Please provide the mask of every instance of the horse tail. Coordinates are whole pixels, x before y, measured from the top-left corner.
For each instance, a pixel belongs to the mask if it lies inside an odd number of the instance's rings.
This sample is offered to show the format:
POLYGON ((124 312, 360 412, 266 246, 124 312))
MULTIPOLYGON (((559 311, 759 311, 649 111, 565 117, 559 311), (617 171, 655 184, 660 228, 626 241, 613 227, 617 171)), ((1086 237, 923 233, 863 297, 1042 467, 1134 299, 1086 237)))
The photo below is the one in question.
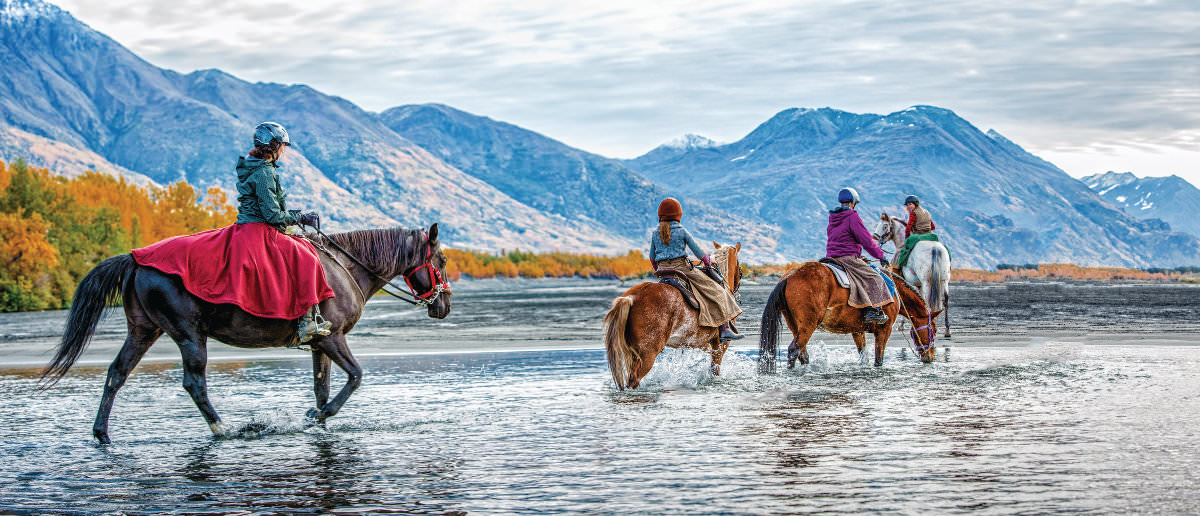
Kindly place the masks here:
POLYGON ((784 292, 787 282, 786 276, 777 285, 769 296, 761 319, 760 328, 759 373, 774 373, 777 350, 777 341, 781 316, 789 314, 784 292))
POLYGON ((604 322, 605 343, 609 367, 614 382, 620 390, 624 390, 628 384, 629 378, 636 366, 637 354, 632 345, 626 338, 626 331, 629 314, 634 300, 633 296, 622 296, 615 299, 610 310, 605 317, 604 322))
POLYGON ((927 305, 930 313, 942 309, 942 301, 943 297, 942 286, 943 282, 948 278, 943 277, 943 263, 946 258, 946 254, 942 247, 938 245, 934 245, 931 250, 930 283, 929 297, 927 300, 927 305))
POLYGON ((90 341, 106 306, 118 300, 129 275, 137 265, 131 254, 123 254, 106 259, 94 268, 83 278, 75 292, 69 313, 66 328, 53 360, 41 373, 42 388, 46 388, 56 383, 67 372, 83 353, 90 341))

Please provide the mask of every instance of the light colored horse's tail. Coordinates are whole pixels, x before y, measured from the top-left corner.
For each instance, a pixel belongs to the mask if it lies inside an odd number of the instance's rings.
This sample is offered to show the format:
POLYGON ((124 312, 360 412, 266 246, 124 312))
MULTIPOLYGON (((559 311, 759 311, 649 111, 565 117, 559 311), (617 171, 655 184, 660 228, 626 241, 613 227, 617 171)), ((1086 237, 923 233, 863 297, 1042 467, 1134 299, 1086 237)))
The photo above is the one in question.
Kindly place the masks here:
POLYGON ((625 390, 631 375, 637 365, 638 356, 632 345, 626 338, 626 331, 629 314, 634 300, 633 296, 623 296, 615 299, 610 310, 605 317, 603 325, 604 329, 607 358, 613 380, 619 390, 625 390))
POLYGON ((929 308, 930 312, 944 310, 942 285, 948 278, 943 277, 943 270, 948 270, 948 255, 940 245, 934 245, 931 249, 930 275, 929 278, 930 284, 929 297, 926 301, 929 308))

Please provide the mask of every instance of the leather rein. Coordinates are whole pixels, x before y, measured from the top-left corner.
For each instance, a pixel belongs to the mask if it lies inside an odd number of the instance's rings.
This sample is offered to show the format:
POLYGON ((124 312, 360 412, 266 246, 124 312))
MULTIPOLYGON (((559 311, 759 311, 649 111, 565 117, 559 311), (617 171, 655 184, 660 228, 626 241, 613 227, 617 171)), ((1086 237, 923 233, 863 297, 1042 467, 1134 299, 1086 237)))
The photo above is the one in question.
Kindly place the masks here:
MULTIPOLYGON (((414 267, 407 273, 401 274, 405 280, 408 291, 404 291, 404 287, 392 283, 393 279, 386 278, 377 273, 370 267, 365 264, 322 231, 319 226, 315 226, 316 232, 335 248, 365 270, 372 276, 384 282, 384 286, 381 291, 403 301, 416 306, 427 306, 432 304, 443 292, 450 293, 450 285, 444 278, 440 270, 432 265, 432 248, 426 244, 426 255, 423 263, 414 267), (432 284, 428 291, 418 294, 410 279, 419 271, 427 269, 432 284), (399 293, 388 290, 388 286, 401 290, 399 293)), ((316 245, 332 256, 318 241, 316 245)))

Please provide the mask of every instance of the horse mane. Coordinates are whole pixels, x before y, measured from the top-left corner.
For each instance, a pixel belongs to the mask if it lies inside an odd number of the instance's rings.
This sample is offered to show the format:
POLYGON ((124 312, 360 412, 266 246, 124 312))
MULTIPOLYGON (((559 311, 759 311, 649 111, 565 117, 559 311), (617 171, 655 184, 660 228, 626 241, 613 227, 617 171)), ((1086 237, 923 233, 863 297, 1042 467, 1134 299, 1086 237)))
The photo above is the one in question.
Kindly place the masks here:
POLYGON ((921 301, 921 305, 925 307, 926 313, 930 313, 930 310, 920 292, 917 288, 908 282, 902 277, 889 271, 887 273, 897 286, 897 288, 905 288, 914 296, 921 301))
POLYGON ((384 270, 374 272, 385 275, 395 275, 409 268, 419 264, 423 261, 428 242, 424 230, 399 227, 359 230, 326 235, 330 241, 344 248, 365 264, 384 270))

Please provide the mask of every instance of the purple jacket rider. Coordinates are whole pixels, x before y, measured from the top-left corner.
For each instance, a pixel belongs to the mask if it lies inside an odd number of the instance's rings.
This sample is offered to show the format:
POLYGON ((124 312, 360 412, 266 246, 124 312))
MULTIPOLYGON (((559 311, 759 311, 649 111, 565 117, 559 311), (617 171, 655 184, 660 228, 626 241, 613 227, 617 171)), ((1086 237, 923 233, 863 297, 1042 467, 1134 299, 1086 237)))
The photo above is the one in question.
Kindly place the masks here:
POLYGON ((827 257, 857 256, 865 248, 870 255, 880 260, 884 260, 884 254, 865 227, 856 211, 847 207, 842 206, 830 211, 827 232, 827 257))

